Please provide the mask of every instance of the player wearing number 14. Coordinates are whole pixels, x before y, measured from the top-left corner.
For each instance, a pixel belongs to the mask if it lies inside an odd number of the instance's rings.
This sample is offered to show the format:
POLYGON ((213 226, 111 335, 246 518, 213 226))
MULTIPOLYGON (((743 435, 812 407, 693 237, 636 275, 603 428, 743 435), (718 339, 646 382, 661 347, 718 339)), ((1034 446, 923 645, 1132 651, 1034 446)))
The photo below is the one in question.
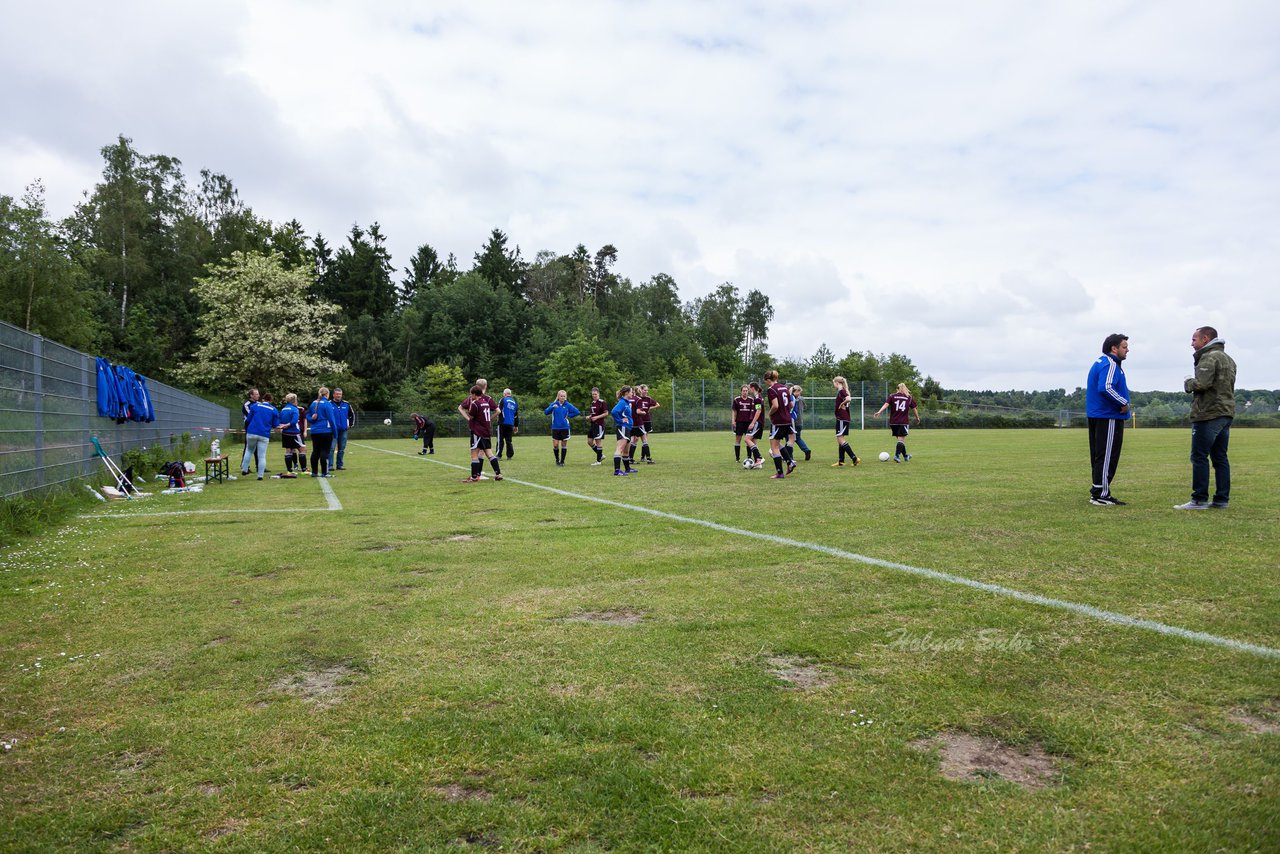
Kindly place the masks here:
POLYGON ((897 439, 893 461, 898 462, 910 460, 904 441, 909 431, 909 416, 914 413, 916 426, 921 425, 916 402, 910 393, 905 383, 899 383, 895 392, 888 397, 883 405, 874 415, 879 417, 887 408, 890 412, 889 423, 891 434, 897 439))

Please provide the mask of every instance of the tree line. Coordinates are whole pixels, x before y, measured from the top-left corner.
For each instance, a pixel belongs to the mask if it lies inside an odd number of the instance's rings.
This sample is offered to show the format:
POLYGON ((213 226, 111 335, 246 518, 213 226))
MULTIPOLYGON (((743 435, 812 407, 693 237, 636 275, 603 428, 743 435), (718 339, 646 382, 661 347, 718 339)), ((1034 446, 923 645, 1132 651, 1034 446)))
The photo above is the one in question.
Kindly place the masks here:
POLYGON ((612 243, 592 251, 581 243, 565 254, 545 249, 526 259, 504 231, 494 228, 466 267, 423 242, 400 272, 394 268, 380 224, 355 225, 339 240, 309 234, 297 218, 279 225, 256 215, 227 176, 204 169, 191 181, 175 156, 141 153, 123 136, 102 149, 103 177, 64 220, 51 219, 39 180, 18 199, 0 194, 0 319, 54 340, 130 366, 141 374, 201 392, 230 393, 252 386, 302 392, 320 380, 345 387, 349 397, 372 409, 448 408, 470 377, 486 376, 493 385, 548 394, 559 388, 614 387, 630 380, 660 384, 670 379, 756 377, 772 366, 794 381, 844 375, 852 381, 905 381, 925 397, 940 398, 944 391, 902 355, 851 351, 839 359, 823 343, 810 358, 776 358, 766 348, 774 310, 766 294, 724 282, 707 295, 682 302, 676 280, 664 272, 637 283, 615 272, 619 251, 612 243))

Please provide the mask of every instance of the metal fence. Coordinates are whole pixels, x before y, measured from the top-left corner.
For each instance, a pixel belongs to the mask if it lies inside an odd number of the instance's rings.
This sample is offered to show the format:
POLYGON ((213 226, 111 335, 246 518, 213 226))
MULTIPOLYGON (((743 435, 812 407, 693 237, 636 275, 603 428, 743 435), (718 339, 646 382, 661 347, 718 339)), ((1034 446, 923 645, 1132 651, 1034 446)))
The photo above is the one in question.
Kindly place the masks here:
POLYGON ((118 462, 124 450, 177 445, 185 432, 201 441, 226 432, 230 424, 230 410, 151 379, 147 384, 156 413, 153 423, 120 423, 97 415, 95 358, 0 321, 0 498, 9 498, 63 484, 98 472, 103 467, 94 457, 89 438, 97 435, 105 451, 118 462))

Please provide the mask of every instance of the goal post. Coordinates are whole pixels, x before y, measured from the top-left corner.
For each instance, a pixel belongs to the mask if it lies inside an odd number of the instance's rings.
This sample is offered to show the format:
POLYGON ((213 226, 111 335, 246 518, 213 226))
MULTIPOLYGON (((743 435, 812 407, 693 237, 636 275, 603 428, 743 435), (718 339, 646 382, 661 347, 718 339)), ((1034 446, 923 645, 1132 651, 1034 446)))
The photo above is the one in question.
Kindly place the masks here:
MULTIPOLYGON (((810 421, 812 414, 818 414, 829 415, 834 423, 835 396, 812 396, 805 398, 806 408, 803 423, 807 425, 810 421), (819 401, 823 402, 820 409, 817 405, 819 401)), ((848 399, 851 410, 855 405, 859 416, 859 430, 865 430, 865 419, 864 398, 860 396, 852 396, 848 399)))

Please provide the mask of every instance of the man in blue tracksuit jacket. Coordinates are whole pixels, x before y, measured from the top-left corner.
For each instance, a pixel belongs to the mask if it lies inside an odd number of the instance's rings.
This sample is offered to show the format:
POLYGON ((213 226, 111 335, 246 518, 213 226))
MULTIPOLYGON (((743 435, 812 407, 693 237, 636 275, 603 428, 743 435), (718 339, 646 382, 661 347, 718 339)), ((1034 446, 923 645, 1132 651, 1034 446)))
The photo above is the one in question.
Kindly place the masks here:
POLYGON ((250 469, 250 460, 256 458, 257 480, 262 481, 265 471, 270 433, 280 424, 280 414, 272 404, 256 399, 250 405, 247 412, 245 431, 246 435, 244 455, 242 459, 242 476, 248 476, 250 469))
POLYGON ((1102 506, 1126 504, 1111 495, 1110 487, 1115 475, 1121 451, 1125 421, 1130 419, 1130 396, 1122 364, 1129 351, 1128 336, 1115 332, 1104 339, 1101 356, 1094 362, 1089 371, 1086 389, 1086 413, 1088 418, 1090 451, 1092 466, 1091 504, 1102 506))
POLYGON ((340 387, 333 390, 331 403, 335 428, 333 440, 328 457, 329 471, 344 469, 344 459, 348 430, 354 423, 354 413, 349 402, 343 400, 343 391, 340 387), (334 456, 336 450, 336 467, 334 456))
POLYGON ((499 410, 498 441, 496 455, 501 456, 505 444, 507 460, 514 456, 513 437, 518 431, 519 423, 519 406, 510 389, 506 388, 498 405, 499 410))

